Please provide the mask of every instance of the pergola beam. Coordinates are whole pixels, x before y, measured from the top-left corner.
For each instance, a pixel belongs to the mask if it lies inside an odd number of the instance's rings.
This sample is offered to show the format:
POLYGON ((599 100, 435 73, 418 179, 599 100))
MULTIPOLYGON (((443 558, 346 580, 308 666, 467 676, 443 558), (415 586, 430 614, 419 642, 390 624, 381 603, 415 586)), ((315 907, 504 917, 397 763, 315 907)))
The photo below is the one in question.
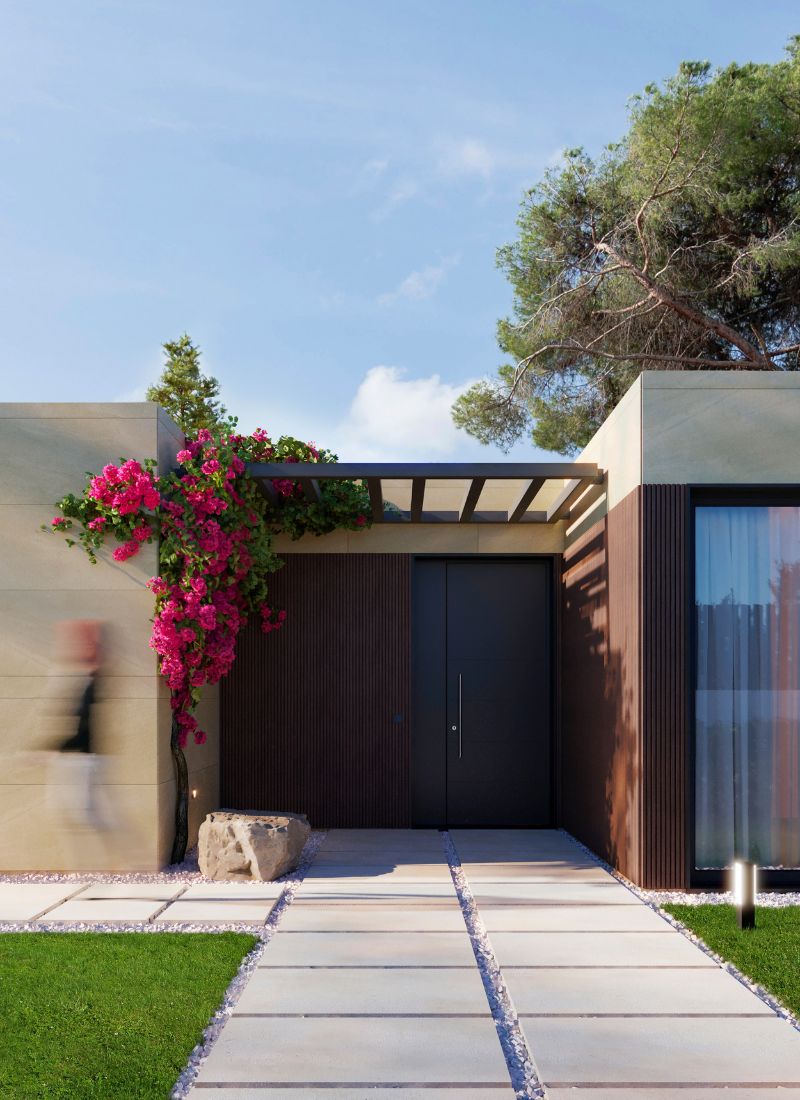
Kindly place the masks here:
POLYGON ((307 499, 312 503, 321 503, 321 497, 318 483, 316 479, 304 477, 299 479, 299 482, 307 499))
POLYGON ((377 477, 368 477, 367 484, 371 505, 373 522, 378 523, 383 522, 384 518, 384 507, 381 478, 377 477))
POLYGON ((411 508, 410 513, 410 521, 414 523, 418 523, 423 521, 423 511, 426 479, 423 477, 414 477, 412 481, 411 508))
POLYGON ((544 484, 546 479, 540 476, 531 479, 522 491, 509 511, 508 518, 508 523, 514 523, 519 522, 527 511, 530 504, 544 484))
POLYGON ((567 517, 571 507, 593 481, 592 479, 576 478, 569 481, 548 510, 548 522, 552 523, 567 517))
POLYGON ((476 477, 471 480, 467 488, 462 505, 459 511, 459 523, 466 523, 471 521, 486 480, 484 477, 476 477))
POLYGON ((312 477, 318 480, 367 480, 374 478, 385 480, 410 480, 415 478, 464 481, 479 477, 489 480, 528 480, 538 477, 545 479, 563 479, 579 477, 594 478, 599 471, 595 463, 502 463, 253 463, 248 465, 248 472, 255 478, 286 479, 297 481, 303 477, 312 477))

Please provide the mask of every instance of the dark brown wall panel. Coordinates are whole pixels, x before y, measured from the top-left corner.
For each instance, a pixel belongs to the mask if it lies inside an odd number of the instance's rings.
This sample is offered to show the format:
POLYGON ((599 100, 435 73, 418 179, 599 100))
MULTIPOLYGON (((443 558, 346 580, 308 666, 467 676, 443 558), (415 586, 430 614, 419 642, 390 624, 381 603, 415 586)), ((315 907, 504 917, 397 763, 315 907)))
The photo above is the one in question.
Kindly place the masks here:
POLYGON ((688 489, 681 485, 645 485, 642 497, 642 662, 643 700, 642 723, 643 745, 643 827, 644 833, 642 886, 656 888, 683 888, 688 885, 686 855, 687 789, 686 775, 688 746, 687 715, 687 655, 688 649, 686 536, 688 489))
POLYGON ((640 569, 640 492, 637 488, 564 552, 562 580, 562 708, 560 746, 560 820, 567 829, 632 879, 639 882, 641 868, 640 629, 641 584, 640 569))
POLYGON ((287 610, 285 629, 265 636, 254 621, 240 636, 235 667, 221 686, 221 788, 223 805, 244 809, 285 810, 307 813, 315 827, 409 826, 409 556, 397 554, 287 554, 285 567, 273 577, 269 594, 272 605, 287 610))

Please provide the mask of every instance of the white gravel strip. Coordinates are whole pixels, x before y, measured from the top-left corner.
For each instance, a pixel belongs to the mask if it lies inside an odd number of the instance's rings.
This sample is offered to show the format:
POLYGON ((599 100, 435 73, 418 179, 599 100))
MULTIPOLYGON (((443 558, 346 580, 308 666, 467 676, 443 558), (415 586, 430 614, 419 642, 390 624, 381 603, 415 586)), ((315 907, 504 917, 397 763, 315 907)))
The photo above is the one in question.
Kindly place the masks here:
MULTIPOLYGON (((648 891, 639 887, 602 859, 566 830, 560 830, 571 839, 599 865, 607 871, 652 910, 711 958, 722 968, 754 994, 780 1017, 788 1021, 796 1030, 800 1031, 800 1018, 792 1012, 768 990, 752 980, 731 963, 715 952, 698 936, 690 929, 661 908, 664 904, 684 904, 691 905, 714 904, 733 904, 732 892, 717 892, 695 893, 676 891, 648 891)), ((800 893, 781 894, 759 893, 757 897, 757 906, 779 908, 800 903, 800 893)))
MULTIPOLYGON (((281 882, 286 880, 286 886, 279 900, 268 917, 266 924, 258 929, 259 940, 245 958, 225 993, 222 1003, 213 1016, 204 1032, 201 1040, 194 1049, 171 1094, 171 1100, 183 1100, 189 1093, 202 1064, 207 1058, 274 934, 284 913, 291 903, 326 836, 325 831, 313 832, 304 848, 297 868, 281 882)), ((247 930, 254 931, 252 924, 247 930)))
POLYGON ((180 863, 170 865, 160 872, 116 872, 87 870, 83 871, 21 872, 0 874, 0 883, 68 883, 73 882, 166 884, 175 883, 207 883, 212 881, 201 874, 199 870, 197 846, 187 851, 185 859, 180 863))
POLYGON ((460 859, 449 832, 442 832, 444 847, 460 906, 463 914, 509 1073, 518 1100, 543 1100, 545 1093, 537 1074, 532 1057, 518 1021, 517 1015, 466 877, 461 866, 460 859))

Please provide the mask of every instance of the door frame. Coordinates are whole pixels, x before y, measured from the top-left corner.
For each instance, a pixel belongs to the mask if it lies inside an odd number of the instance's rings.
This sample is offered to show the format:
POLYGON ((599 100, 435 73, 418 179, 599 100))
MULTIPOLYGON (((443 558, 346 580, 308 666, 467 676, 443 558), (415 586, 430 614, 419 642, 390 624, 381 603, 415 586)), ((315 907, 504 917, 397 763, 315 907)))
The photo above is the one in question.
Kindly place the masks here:
POLYGON ((413 800, 415 775, 414 758, 416 739, 416 693, 413 646, 415 641, 414 618, 414 596, 416 589, 417 565, 423 561, 460 562, 504 562, 519 561, 548 563, 550 630, 550 673, 548 678, 550 710, 550 828, 556 828, 561 819, 561 601, 560 597, 562 558, 561 553, 473 553, 416 553, 410 555, 409 612, 409 642, 411 649, 409 663, 410 738, 409 745, 409 817, 412 827, 447 829, 446 821, 437 824, 415 820, 413 800))

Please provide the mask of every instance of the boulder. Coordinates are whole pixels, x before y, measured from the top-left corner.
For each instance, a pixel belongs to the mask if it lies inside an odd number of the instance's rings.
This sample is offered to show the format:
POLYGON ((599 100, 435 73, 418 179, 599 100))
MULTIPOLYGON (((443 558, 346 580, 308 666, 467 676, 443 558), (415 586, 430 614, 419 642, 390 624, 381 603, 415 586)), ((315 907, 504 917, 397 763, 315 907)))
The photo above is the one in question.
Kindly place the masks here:
POLYGON ((310 825, 305 815, 286 813, 261 813, 224 810, 209 813, 200 827, 198 837, 198 853, 200 872, 208 878, 219 880, 250 880, 271 881, 295 868, 310 831, 310 825))

